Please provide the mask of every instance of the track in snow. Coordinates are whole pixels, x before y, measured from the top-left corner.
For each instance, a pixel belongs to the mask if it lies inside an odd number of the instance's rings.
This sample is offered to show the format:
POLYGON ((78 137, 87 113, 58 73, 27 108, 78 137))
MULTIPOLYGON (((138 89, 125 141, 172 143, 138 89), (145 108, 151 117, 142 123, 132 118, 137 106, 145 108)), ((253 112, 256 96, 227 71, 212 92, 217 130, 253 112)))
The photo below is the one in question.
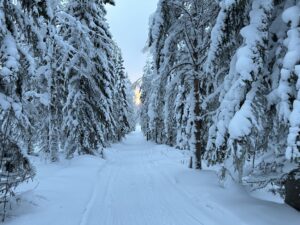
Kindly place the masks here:
MULTIPOLYGON (((167 176, 164 165, 159 163, 163 156, 161 151, 155 149, 156 145, 145 141, 141 133, 137 131, 130 135, 123 143, 119 144, 111 150, 107 150, 107 163, 105 167, 101 172, 96 185, 97 194, 93 194, 80 225, 207 225, 221 224, 221 219, 216 219, 211 214, 211 209, 200 204, 198 205, 191 199, 187 198, 185 192, 176 186, 176 182, 172 182, 172 178, 167 176)), ((240 222, 234 219, 230 221, 240 222)))

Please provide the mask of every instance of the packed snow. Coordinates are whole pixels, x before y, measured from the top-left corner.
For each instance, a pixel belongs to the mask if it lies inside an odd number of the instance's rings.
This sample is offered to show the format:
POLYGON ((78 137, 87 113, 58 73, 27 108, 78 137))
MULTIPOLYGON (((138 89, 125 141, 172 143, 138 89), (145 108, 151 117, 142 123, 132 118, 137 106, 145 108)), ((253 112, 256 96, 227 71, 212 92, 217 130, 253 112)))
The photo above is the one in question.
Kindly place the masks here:
MULTIPOLYGON (((190 151, 181 151, 162 145, 146 142, 139 128, 120 143, 114 145, 105 151, 105 160, 91 156, 80 156, 70 161, 66 160, 55 164, 46 164, 39 159, 31 158, 37 169, 37 176, 34 181, 19 186, 17 192, 20 196, 18 203, 13 205, 13 210, 4 224, 9 225, 137 225, 145 224, 150 225, 230 225, 234 224, 253 225, 280 225, 284 224, 299 225, 300 213, 286 205, 254 198, 239 185, 232 183, 228 189, 220 185, 214 171, 200 171, 188 169, 190 151)), ((270 196, 260 196, 270 201, 270 196)))

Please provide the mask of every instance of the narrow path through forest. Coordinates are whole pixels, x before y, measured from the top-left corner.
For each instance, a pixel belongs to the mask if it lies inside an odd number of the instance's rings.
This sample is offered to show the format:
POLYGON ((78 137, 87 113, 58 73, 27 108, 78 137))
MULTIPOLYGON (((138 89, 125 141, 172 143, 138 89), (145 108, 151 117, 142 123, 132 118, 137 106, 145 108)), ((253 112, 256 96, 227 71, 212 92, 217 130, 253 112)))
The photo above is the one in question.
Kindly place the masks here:
MULTIPOLYGON (((254 214, 250 217, 244 216, 237 211, 232 210, 230 199, 226 205, 218 205, 213 196, 216 189, 223 193, 222 188, 217 186, 215 174, 208 172, 204 172, 204 175, 210 175, 213 177, 202 176, 196 177, 197 172, 178 166, 180 156, 169 152, 165 152, 163 146, 159 146, 146 142, 139 130, 128 136, 124 142, 115 146, 115 150, 109 151, 106 154, 108 162, 104 169, 99 173, 98 182, 96 185, 96 194, 92 195, 86 211, 80 225, 194 225, 247 224, 283 224, 269 215, 269 220, 257 221, 254 214), (201 178, 199 193, 196 192, 194 184, 198 184, 201 178), (212 193, 209 192, 212 187, 212 193)), ((245 202, 241 201, 241 208, 246 207, 245 202)), ((236 190, 239 197, 242 190, 236 190)), ((246 214, 253 214, 244 208, 246 214)), ((252 199, 248 199, 250 206, 252 199)), ((257 213, 260 207, 258 200, 258 206, 257 213)), ((219 200, 224 202, 224 197, 219 200)), ((235 199, 232 194, 234 204, 235 199)))
POLYGON ((19 215, 9 220, 7 224, 16 225, 127 225, 228 225, 236 224, 241 225, 280 225, 285 224, 290 225, 299 224, 300 216, 295 210, 285 205, 259 200, 252 197, 240 187, 234 184, 227 189, 220 186, 214 171, 199 171, 188 169, 188 152, 182 152, 166 146, 161 146, 150 142, 146 142, 141 132, 137 130, 128 136, 122 143, 116 144, 105 151, 106 161, 94 157, 84 156, 67 165, 63 169, 40 169, 41 173, 38 188, 31 191, 31 196, 27 196, 30 201, 26 210, 19 210, 19 215))
POLYGON ((80 225, 119 225, 123 224, 134 225, 170 225, 219 224, 222 221, 210 216, 211 209, 196 202, 183 190, 176 186, 176 180, 168 174, 165 166, 160 162, 164 156, 162 152, 154 148, 154 145, 145 141, 140 132, 135 132, 129 136, 125 142, 113 153, 107 153, 108 162, 104 169, 99 173, 96 195, 92 195, 86 211, 80 225))

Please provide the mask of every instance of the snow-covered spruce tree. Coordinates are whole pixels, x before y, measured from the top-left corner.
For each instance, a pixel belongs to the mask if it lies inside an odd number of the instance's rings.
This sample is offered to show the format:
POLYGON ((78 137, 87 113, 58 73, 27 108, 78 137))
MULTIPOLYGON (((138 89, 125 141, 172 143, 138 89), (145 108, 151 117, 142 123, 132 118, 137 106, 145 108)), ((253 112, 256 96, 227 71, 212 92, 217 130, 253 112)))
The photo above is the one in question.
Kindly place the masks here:
MULTIPOLYGON (((169 125, 175 116, 171 115, 173 103, 165 102, 165 95, 171 96, 176 90, 169 88, 166 91, 167 83, 169 82, 168 77, 172 67, 175 63, 175 57, 170 52, 176 53, 177 48, 176 44, 180 41, 178 33, 176 29, 178 27, 174 24, 178 15, 178 10, 170 5, 178 2, 176 1, 160 1, 156 12, 152 18, 149 36, 149 45, 153 60, 153 71, 148 71, 151 72, 143 75, 146 76, 152 76, 151 89, 147 96, 148 102, 147 108, 148 106, 147 115, 149 119, 148 124, 148 132, 145 133, 147 137, 158 142, 171 144, 176 137, 172 136, 171 128, 169 125), (173 28, 172 32, 170 32, 172 26, 173 28)), ((145 96, 147 90, 143 90, 143 96, 145 96)), ((146 100, 146 96, 142 98, 146 100)))
POLYGON ((163 106, 164 88, 161 76, 159 76, 159 72, 161 61, 161 51, 164 45, 164 34, 166 34, 165 30, 167 29, 166 27, 170 25, 170 21, 166 19, 168 9, 166 5, 167 1, 161 0, 158 5, 159 6, 152 19, 151 24, 149 36, 149 41, 148 45, 151 49, 153 57, 153 79, 151 82, 151 92, 149 92, 148 103, 148 107, 147 114, 149 118, 147 135, 149 139, 156 141, 158 143, 162 143, 164 135, 163 110, 163 106))
POLYGON ((5 1, 1 3, 1 24, 0 61, 0 75, 1 106, 1 130, 3 131, 5 126, 5 135, 19 144, 22 140, 23 136, 22 134, 28 125, 28 120, 26 115, 23 110, 22 99, 23 89, 23 81, 26 75, 21 73, 22 68, 21 55, 18 32, 19 26, 16 19, 15 5, 10 1, 5 1))
MULTIPOLYGON (((283 20, 283 11, 296 5, 297 1, 279 1, 265 2, 265 7, 257 7, 259 2, 251 1, 221 1, 221 7, 216 24, 212 30, 210 49, 205 65, 208 78, 214 86, 212 94, 205 100, 211 108, 208 112, 212 113, 212 118, 205 158, 209 164, 223 163, 225 159, 224 172, 229 169, 234 178, 240 181, 244 177, 244 181, 251 184, 255 188, 263 188, 270 183, 277 185, 282 181, 282 177, 291 167, 284 158, 284 151, 287 145, 290 117, 297 94, 295 73, 282 74, 284 68, 285 56, 288 51, 287 41, 289 37, 288 33, 292 23, 283 20), (247 64, 253 66, 253 70, 249 73, 258 77, 249 81, 252 85, 246 84, 241 93, 236 81, 240 78, 240 59, 246 55, 242 51, 252 37, 258 45, 254 48, 249 46, 251 50, 248 55, 253 56, 253 62, 247 64), (242 131, 236 128, 245 128, 245 122, 236 123, 232 122, 240 116, 244 116, 248 117, 250 128, 248 135, 234 138, 235 131, 242 131), (244 23, 249 31, 249 35, 245 35, 244 23), (234 150, 238 145, 242 146, 240 152, 234 150), (247 112, 246 102, 249 106, 248 115, 241 112, 247 112), (249 102, 249 95, 252 92, 253 100, 249 102), (256 28, 250 25, 261 24, 262 26, 256 28), (257 90, 253 93, 253 87, 257 86, 257 90), (211 97, 218 96, 218 101, 211 97), (234 101, 240 101, 240 104, 235 104, 234 101), (254 56, 255 49, 259 50, 254 56), (260 14, 264 8, 264 15, 260 14), (258 41, 260 36, 263 41, 258 41), (233 102, 235 106, 231 107, 233 102)), ((298 18, 296 15, 289 18, 298 18)))
POLYGON ((12 1, 8 0, 0 1, 0 174, 1 178, 0 187, 0 204, 4 221, 5 218, 7 205, 9 198, 13 194, 13 190, 19 183, 28 179, 34 175, 33 170, 27 158, 23 154, 18 144, 21 144, 19 139, 24 139, 24 131, 29 124, 26 114, 24 112, 22 102, 22 93, 23 81, 26 77, 25 74, 21 73, 24 60, 22 60, 22 48, 18 39, 18 28, 19 24, 17 20, 16 9, 12 1))
MULTIPOLYGON (((178 18, 180 17, 180 9, 182 2, 176 1, 160 1, 157 10, 152 19, 149 35, 149 46, 153 61, 153 79, 151 83, 151 89, 148 106, 149 128, 150 139, 154 140, 159 143, 165 143, 176 146, 177 145, 176 140, 177 130, 174 125, 177 124, 175 114, 174 100, 177 93, 177 83, 181 81, 182 74, 177 71, 185 71, 189 62, 182 63, 186 57, 183 53, 187 51, 184 45, 182 37, 182 27, 179 22, 178 18), (180 59, 180 53, 183 58, 180 59)), ((182 125, 180 122, 178 126, 182 125)))
POLYGON ((268 105, 263 114, 265 125, 263 129, 264 142, 259 145, 258 146, 255 152, 255 156, 251 158, 251 165, 245 165, 245 169, 248 170, 247 175, 244 179, 244 183, 250 184, 253 189, 269 187, 274 192, 279 192, 283 194, 281 186, 285 174, 289 172, 291 167, 293 168, 285 157, 285 152, 287 145, 287 138, 289 129, 288 122, 288 118, 283 118, 283 106, 282 108, 280 93, 284 94, 281 90, 289 90, 287 89, 282 89, 280 83, 280 72, 283 65, 283 59, 286 52, 283 44, 287 34, 288 26, 283 22, 282 15, 284 10, 294 4, 293 1, 277 1, 273 4, 271 23, 269 30, 268 44, 266 53, 265 69, 268 92, 267 97, 268 105))
POLYGON ((220 1, 220 9, 215 23, 211 31, 211 41, 205 65, 205 71, 206 75, 213 87, 210 94, 211 98, 208 97, 206 101, 210 107, 209 111, 211 112, 212 116, 208 133, 208 138, 205 157, 209 164, 221 163, 224 161, 227 148, 228 133, 226 133, 227 125, 224 121, 228 121, 226 114, 219 116, 218 109, 220 107, 220 103, 231 86, 231 80, 226 76, 229 72, 231 60, 234 56, 236 51, 242 42, 242 38, 239 34, 240 30, 244 27, 245 20, 244 19, 248 11, 248 0, 236 0, 234 1, 220 1))
POLYGON ((107 146, 111 142, 120 139, 128 131, 130 126, 128 118, 130 112, 126 94, 125 92, 127 79, 124 73, 120 51, 117 55, 114 51, 115 45, 111 38, 105 18, 106 12, 104 6, 105 1, 97 1, 73 0, 68 2, 66 9, 66 21, 64 27, 61 29, 66 40, 74 49, 74 56, 70 63, 70 69, 68 72, 68 98, 64 110, 64 129, 67 139, 66 151, 67 157, 72 157, 75 152, 79 154, 102 154, 102 148, 107 146), (125 107, 119 114, 114 111, 117 107, 125 107), (113 89, 118 88, 119 93, 113 89), (118 106, 115 104, 122 104, 118 106), (121 124, 118 123, 122 120, 121 124))
POLYGON ((196 156, 195 165, 196 168, 201 168, 201 156, 203 152, 203 144, 205 133, 200 133, 200 127, 204 126, 201 122, 200 116, 205 112, 201 110, 200 95, 205 95, 206 91, 206 83, 202 72, 201 63, 204 61, 208 45, 209 37, 208 31, 214 20, 214 16, 207 17, 208 13, 215 12, 216 6, 214 2, 206 1, 175 1, 160 1, 157 10, 152 19, 152 23, 150 28, 149 43, 150 51, 153 57, 154 65, 152 88, 148 104, 149 127, 150 139, 154 140, 159 143, 164 143, 176 146, 182 149, 190 149, 194 151, 196 156))
POLYGON ((244 174, 244 167, 247 160, 251 158, 255 159, 255 151, 259 151, 264 142, 263 138, 259 138, 263 132, 265 121, 264 114, 266 102, 265 96, 266 92, 265 81, 265 74, 264 67, 268 37, 268 31, 270 24, 270 16, 273 5, 271 0, 263 2, 254 0, 251 3, 251 10, 249 13, 250 20, 248 25, 239 32, 243 38, 243 43, 234 56, 233 56, 229 73, 225 79, 228 89, 221 100, 219 109, 217 115, 217 119, 219 127, 217 126, 218 133, 216 139, 221 141, 216 143, 217 149, 225 145, 225 157, 224 170, 229 170, 232 176, 241 182, 244 174))
MULTIPOLYGON (((262 132, 265 140, 260 142, 258 137, 251 138, 257 142, 255 154, 251 160, 251 171, 246 164, 247 172, 247 177, 244 181, 251 184, 254 189, 259 188, 265 188, 269 183, 272 191, 283 193, 280 187, 285 176, 284 175, 290 172, 291 168, 297 167, 297 157, 292 159, 287 156, 290 149, 289 142, 291 136, 288 132, 295 129, 291 129, 293 119, 292 112, 297 101, 297 88, 296 63, 294 69, 287 69, 289 65, 293 65, 297 60, 297 53, 295 56, 293 52, 297 52, 297 47, 293 46, 292 50, 293 59, 292 64, 287 64, 290 62, 288 58, 291 52, 289 46, 291 24, 284 17, 284 12, 295 6, 297 1, 275 1, 273 8, 272 24, 269 29, 268 51, 265 52, 266 56, 265 67, 268 71, 264 71, 269 74, 265 78, 270 85, 267 85, 270 93, 267 97, 269 107, 264 110, 262 114, 265 125, 262 132)), ((298 20, 296 16, 289 11, 289 18, 298 20)), ((293 146, 298 145, 295 142, 293 146)))
POLYGON ((58 7, 56 0, 46 0, 42 1, 38 1, 37 7, 39 14, 46 21, 42 22, 47 26, 46 40, 46 44, 47 48, 41 62, 40 67, 46 75, 48 84, 49 102, 49 149, 51 161, 58 161, 58 153, 60 145, 60 141, 59 137, 61 133, 62 115, 62 111, 64 95, 65 92, 64 89, 65 76, 61 68, 64 64, 64 56, 63 51, 65 47, 65 43, 61 43, 61 39, 57 33, 57 26, 56 15, 58 7))
POLYGON ((187 1, 183 6, 186 8, 181 8, 183 15, 179 18, 182 20, 183 32, 183 39, 184 43, 190 63, 190 67, 184 76, 187 84, 188 84, 190 91, 189 95, 191 96, 189 99, 191 108, 187 111, 190 113, 187 126, 190 130, 185 133, 190 133, 191 141, 191 148, 195 153, 195 168, 200 169, 202 168, 201 160, 204 152, 207 139, 207 119, 206 121, 207 108, 204 101, 206 96, 208 95, 212 85, 205 75, 203 66, 206 59, 210 37, 210 27, 215 23, 216 15, 216 6, 215 2, 202 0, 204 1, 187 1))
POLYGON ((153 62, 150 56, 148 56, 146 63, 144 67, 142 81, 141 92, 142 90, 141 97, 141 105, 142 103, 140 114, 140 122, 141 128, 146 137, 147 140, 150 140, 149 119, 148 112, 149 114, 149 99, 151 94, 151 90, 152 86, 151 85, 154 68, 153 62))
POLYGON ((138 113, 135 109, 136 107, 135 105, 133 95, 134 97, 134 92, 132 88, 132 84, 129 79, 128 76, 127 72, 125 77, 124 84, 125 91, 126 101, 122 100, 122 101, 127 102, 126 114, 122 115, 125 116, 127 119, 129 127, 127 129, 125 134, 127 134, 130 132, 135 130, 138 122, 139 117, 138 113))
POLYGON ((295 0, 295 5, 290 7, 285 10, 282 16, 283 20, 290 27, 287 33, 287 37, 284 42, 286 49, 286 53, 283 60, 283 67, 281 70, 281 77, 280 81, 279 92, 287 90, 289 91, 286 93, 279 93, 280 96, 283 103, 284 111, 284 117, 288 117, 289 123, 289 132, 287 141, 287 145, 286 156, 291 162, 300 163, 300 15, 300 2, 295 0))
POLYGON ((44 17, 40 17, 40 15, 44 9, 42 5, 43 3, 39 1, 34 1, 20 0, 16 2, 17 8, 21 14, 17 21, 22 21, 22 26, 19 27, 19 34, 21 35, 23 51, 22 51, 28 60, 27 66, 23 68, 28 68, 27 71, 23 71, 24 74, 27 74, 26 85, 24 85, 24 90, 23 99, 25 111, 28 116, 31 126, 28 127, 27 150, 28 154, 33 154, 33 147, 38 147, 41 152, 46 153, 50 159, 49 144, 49 90, 48 86, 49 82, 49 73, 45 72, 44 57, 46 56, 47 46, 49 43, 48 26, 44 17))
MULTIPOLYGON (((32 83, 34 79, 35 72, 36 66, 36 62, 32 47, 31 48, 32 26, 32 19, 27 13, 26 7, 24 9, 21 1, 6 1, 2 4, 4 4, 7 12, 10 12, 5 16, 5 20, 8 25, 9 31, 10 31, 15 44, 16 54, 15 58, 18 59, 18 69, 15 73, 18 78, 13 85, 15 85, 14 90, 16 91, 16 95, 10 97, 17 98, 22 108, 22 112, 23 118, 27 117, 22 123, 18 123, 23 125, 17 129, 12 126, 10 127, 15 130, 14 135, 16 140, 17 138, 18 145, 22 146, 22 148, 27 149, 30 153, 32 150, 32 145, 31 143, 33 127, 34 126, 31 119, 35 116, 33 112, 35 107, 31 107, 32 105, 28 96, 33 95, 32 90, 34 85, 32 83)), ((35 39, 34 43, 37 41, 35 39)))
POLYGON ((134 123, 133 118, 134 111, 132 93, 128 92, 131 90, 131 85, 125 72, 124 66, 124 62, 122 56, 120 48, 114 42, 113 51, 113 63, 114 69, 113 73, 115 78, 113 90, 113 116, 117 124, 116 127, 116 135, 117 141, 120 141, 122 137, 134 129, 134 123))
POLYGON ((58 34, 58 27, 60 27, 59 14, 59 1, 53 0, 30 1, 24 0, 19 0, 20 3, 27 19, 25 24, 27 28, 25 37, 35 60, 36 67, 34 76, 31 83, 34 87, 27 94, 27 98, 31 99, 32 104, 38 104, 33 107, 40 112, 38 116, 32 119, 36 127, 40 125, 41 130, 37 136, 37 140, 41 140, 39 146, 51 161, 57 161, 60 144, 62 117, 62 109, 66 96, 65 79, 64 72, 65 66, 68 60, 68 55, 69 47, 58 34))
MULTIPOLYGON (((60 30, 61 34, 65 39, 74 49, 71 53, 72 54, 70 64, 66 72, 68 89, 68 94, 66 103, 63 110, 64 115, 63 122, 63 129, 65 137, 66 137, 65 152, 67 158, 71 158, 74 153, 83 154, 94 154, 100 150, 101 152, 99 141, 104 142, 104 136, 97 137, 97 131, 104 128, 99 128, 102 124, 97 125, 99 121, 95 118, 92 100, 89 95, 92 90, 89 86, 93 84, 92 77, 92 69, 95 65, 92 62, 93 52, 93 44, 89 36, 89 28, 79 20, 81 19, 76 17, 76 13, 80 6, 78 5, 80 1, 70 1, 66 7, 66 12, 64 16, 64 21, 63 26, 60 30), (97 139, 90 143, 90 136, 97 139)), ((81 10, 85 10, 84 6, 81 10)))

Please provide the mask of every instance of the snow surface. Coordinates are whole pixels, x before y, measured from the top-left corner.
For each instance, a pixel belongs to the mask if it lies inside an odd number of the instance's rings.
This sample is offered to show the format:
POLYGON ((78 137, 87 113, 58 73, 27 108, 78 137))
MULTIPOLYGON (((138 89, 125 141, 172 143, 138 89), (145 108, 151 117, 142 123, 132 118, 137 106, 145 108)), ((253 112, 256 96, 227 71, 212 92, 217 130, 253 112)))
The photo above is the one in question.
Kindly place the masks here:
POLYGON ((35 160, 34 163, 37 168, 37 177, 34 182, 22 185, 17 191, 21 196, 18 204, 14 205, 10 216, 4 224, 11 225, 134 225, 228 225, 236 224, 241 225, 280 225, 284 224, 299 225, 300 219, 300 213, 286 205, 252 198, 241 186, 233 184, 228 188, 223 188, 219 185, 215 171, 199 171, 188 169, 190 152, 176 150, 170 147, 157 145, 153 143, 145 141, 140 131, 139 129, 128 136, 122 143, 114 145, 105 151, 106 161, 92 156, 81 156, 69 161, 62 161, 57 164, 48 164, 35 160))

